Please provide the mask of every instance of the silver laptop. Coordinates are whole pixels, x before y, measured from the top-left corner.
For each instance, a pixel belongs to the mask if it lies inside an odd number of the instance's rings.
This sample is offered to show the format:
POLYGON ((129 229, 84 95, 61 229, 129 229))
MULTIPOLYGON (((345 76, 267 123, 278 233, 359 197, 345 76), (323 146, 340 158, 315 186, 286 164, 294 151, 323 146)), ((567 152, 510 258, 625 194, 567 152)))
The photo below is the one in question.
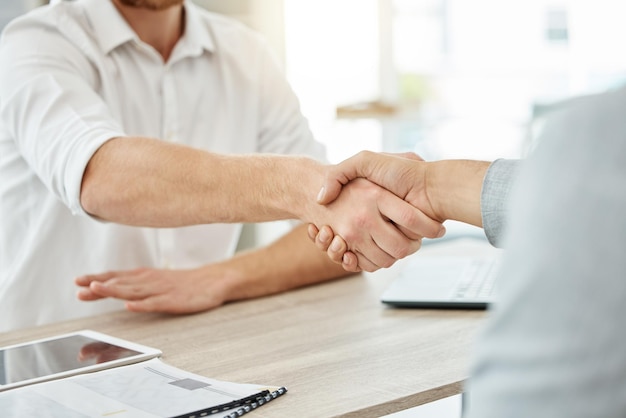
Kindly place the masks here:
POLYGON ((450 255, 422 256, 418 253, 407 260, 392 283, 382 295, 381 301, 386 304, 399 307, 435 308, 464 308, 485 309, 495 298, 495 279, 499 264, 500 252, 493 252, 485 255, 450 255))

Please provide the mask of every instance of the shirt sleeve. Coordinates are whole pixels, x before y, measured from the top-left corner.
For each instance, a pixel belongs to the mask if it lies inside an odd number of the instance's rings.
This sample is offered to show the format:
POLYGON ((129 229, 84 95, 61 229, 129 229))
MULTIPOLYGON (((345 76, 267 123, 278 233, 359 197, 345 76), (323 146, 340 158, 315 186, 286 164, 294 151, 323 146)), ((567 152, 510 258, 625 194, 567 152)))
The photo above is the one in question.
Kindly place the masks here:
POLYGON ((501 247, 502 241, 506 228, 509 212, 508 207, 511 191, 518 173, 521 160, 510 160, 500 159, 493 162, 488 169, 484 179, 481 194, 481 208, 483 227, 486 235, 490 243, 497 247, 501 247))
POLYGON ((86 215, 80 204, 80 190, 83 174, 87 164, 94 153, 107 140, 124 135, 123 131, 111 115, 108 107, 97 93, 99 78, 85 53, 58 31, 53 23, 33 13, 14 22, 4 31, 0 46, 0 120, 13 139, 20 154, 48 189, 53 193, 75 214, 86 215))

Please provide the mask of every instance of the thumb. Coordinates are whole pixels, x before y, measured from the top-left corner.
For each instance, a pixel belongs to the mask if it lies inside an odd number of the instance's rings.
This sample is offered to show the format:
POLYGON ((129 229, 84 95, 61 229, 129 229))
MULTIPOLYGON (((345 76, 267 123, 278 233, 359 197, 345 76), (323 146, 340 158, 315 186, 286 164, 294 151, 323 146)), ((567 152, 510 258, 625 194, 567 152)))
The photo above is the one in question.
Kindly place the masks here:
MULTIPOLYGON (((352 180, 360 177, 369 178, 376 165, 377 157, 377 153, 370 151, 362 151, 334 166, 330 166, 326 173, 324 182, 317 197, 318 204, 326 204, 330 203, 337 198, 343 186, 352 180)), ((370 178, 371 181, 377 182, 370 178)))
POLYGON ((345 183, 341 182, 335 178, 328 178, 328 174, 317 196, 317 203, 325 205, 330 203, 336 199, 340 193, 342 187, 345 183))
POLYGON ((360 153, 334 166, 329 166, 326 172, 324 181, 317 197, 317 202, 320 204, 328 204, 335 200, 339 195, 343 186, 352 180, 359 177, 365 177, 361 171, 364 160, 362 156, 363 152, 360 153))

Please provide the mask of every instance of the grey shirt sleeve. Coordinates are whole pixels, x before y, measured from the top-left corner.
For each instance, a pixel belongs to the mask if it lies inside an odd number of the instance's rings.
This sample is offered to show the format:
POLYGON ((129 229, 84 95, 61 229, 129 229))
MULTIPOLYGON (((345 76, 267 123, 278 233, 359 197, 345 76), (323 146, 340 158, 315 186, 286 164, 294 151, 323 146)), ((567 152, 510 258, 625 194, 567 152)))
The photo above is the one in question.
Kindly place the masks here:
POLYGON ((500 159, 494 161, 489 167, 483 181, 481 196, 481 207, 483 227, 486 235, 490 243, 494 246, 501 247, 502 241, 506 227, 506 220, 509 215, 508 205, 510 197, 509 196, 512 189, 521 164, 521 160, 512 160, 500 159))
POLYGON ((511 218, 505 244, 506 248, 498 278, 499 299, 492 309, 485 331, 480 336, 466 391, 466 418, 595 418, 626 417, 626 332, 621 317, 626 305, 626 120, 626 89, 603 95, 576 100, 549 121, 534 153, 525 160, 511 199, 511 218))

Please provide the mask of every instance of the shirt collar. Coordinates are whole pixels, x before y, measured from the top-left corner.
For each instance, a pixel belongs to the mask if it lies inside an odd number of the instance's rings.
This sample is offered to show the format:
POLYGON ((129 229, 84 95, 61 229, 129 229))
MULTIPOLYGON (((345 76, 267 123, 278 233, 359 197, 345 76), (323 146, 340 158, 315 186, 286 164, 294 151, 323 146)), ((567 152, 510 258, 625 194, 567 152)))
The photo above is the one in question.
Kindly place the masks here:
MULTIPOLYGON (((138 37, 110 0, 85 0, 85 6, 86 13, 94 30, 94 34, 102 51, 106 55, 121 45, 132 40, 139 41, 138 37)), ((184 4, 185 10, 185 32, 176 49, 182 49, 183 54, 200 55, 204 49, 212 53, 215 49, 215 43, 207 27, 203 24, 199 11, 196 6, 186 0, 184 4)))
POLYGON ((204 23, 197 6, 186 0, 185 3, 185 32, 180 41, 181 45, 180 46, 191 54, 196 55, 200 55, 203 50, 210 52, 215 52, 215 43, 211 33, 205 23, 204 23))
POLYGON ((93 29, 95 37, 103 53, 106 55, 119 46, 129 41, 140 39, 121 15, 113 4, 111 0, 84 0, 85 12, 93 29))

